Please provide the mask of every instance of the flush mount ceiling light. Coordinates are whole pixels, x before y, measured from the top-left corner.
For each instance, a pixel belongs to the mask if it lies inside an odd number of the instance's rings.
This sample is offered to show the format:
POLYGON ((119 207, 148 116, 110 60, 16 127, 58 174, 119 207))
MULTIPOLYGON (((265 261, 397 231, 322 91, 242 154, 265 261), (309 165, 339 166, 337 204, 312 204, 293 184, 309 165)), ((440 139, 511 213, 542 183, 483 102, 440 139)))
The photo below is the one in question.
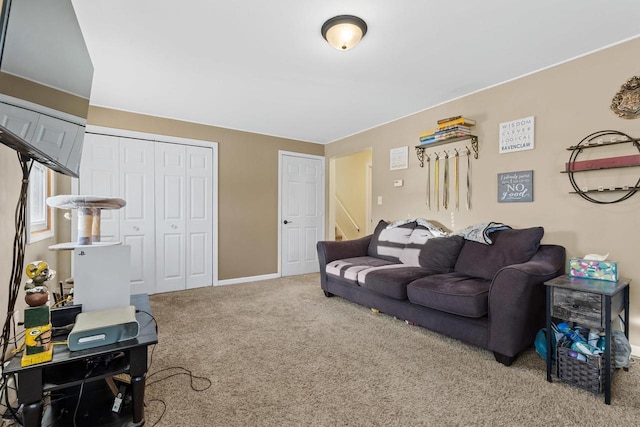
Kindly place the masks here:
POLYGON ((322 35, 330 45, 339 50, 349 50, 357 45, 367 32, 367 25, 361 18, 350 15, 339 15, 327 20, 323 25, 321 31, 322 35))

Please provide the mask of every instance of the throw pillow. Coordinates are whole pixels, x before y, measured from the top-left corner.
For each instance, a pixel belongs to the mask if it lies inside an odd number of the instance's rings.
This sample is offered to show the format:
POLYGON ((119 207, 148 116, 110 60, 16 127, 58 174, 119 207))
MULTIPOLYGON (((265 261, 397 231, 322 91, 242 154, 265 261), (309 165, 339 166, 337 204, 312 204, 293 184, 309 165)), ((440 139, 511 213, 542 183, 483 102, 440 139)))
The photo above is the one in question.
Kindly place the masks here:
POLYGON ((469 240, 465 241, 455 264, 455 271, 470 276, 492 280, 497 271, 506 266, 527 262, 537 251, 544 233, 543 226, 524 229, 508 229, 492 232, 493 245, 488 245, 469 240))
POLYGON ((457 259, 464 244, 464 239, 460 236, 438 237, 430 239, 425 243, 424 248, 420 253, 419 260, 419 266, 430 269, 439 273, 447 273, 452 272, 457 259))

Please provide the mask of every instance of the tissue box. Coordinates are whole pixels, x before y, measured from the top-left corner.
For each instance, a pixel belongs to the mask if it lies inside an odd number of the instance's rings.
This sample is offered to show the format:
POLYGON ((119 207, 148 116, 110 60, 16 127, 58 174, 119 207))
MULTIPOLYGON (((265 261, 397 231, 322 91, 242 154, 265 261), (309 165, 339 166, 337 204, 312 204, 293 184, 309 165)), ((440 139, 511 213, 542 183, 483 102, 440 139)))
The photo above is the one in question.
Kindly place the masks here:
POLYGON ((618 281, 617 263, 610 261, 600 261, 575 258, 571 258, 569 264, 569 275, 573 277, 578 277, 611 281, 618 281))

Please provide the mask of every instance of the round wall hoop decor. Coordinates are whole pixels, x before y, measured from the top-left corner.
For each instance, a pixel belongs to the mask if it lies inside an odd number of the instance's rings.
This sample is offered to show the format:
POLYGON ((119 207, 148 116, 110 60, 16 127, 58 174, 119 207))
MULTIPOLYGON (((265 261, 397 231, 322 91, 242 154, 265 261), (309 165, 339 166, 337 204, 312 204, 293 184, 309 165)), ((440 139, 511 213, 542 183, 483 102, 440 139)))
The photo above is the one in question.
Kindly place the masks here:
POLYGON ((585 150, 590 148, 603 147, 621 144, 631 144, 635 152, 640 153, 640 139, 634 138, 622 132, 611 130, 603 130, 588 135, 576 145, 568 148, 571 152, 565 171, 568 175, 571 184, 576 193, 586 200, 598 204, 609 204, 621 202, 629 198, 640 190, 640 177, 633 185, 616 185, 600 186, 590 189, 579 185, 575 178, 576 173, 608 169, 636 167, 640 166, 640 154, 629 155, 589 160, 578 161, 578 157, 585 150), (621 197, 613 198, 609 197, 614 193, 623 193, 621 197))

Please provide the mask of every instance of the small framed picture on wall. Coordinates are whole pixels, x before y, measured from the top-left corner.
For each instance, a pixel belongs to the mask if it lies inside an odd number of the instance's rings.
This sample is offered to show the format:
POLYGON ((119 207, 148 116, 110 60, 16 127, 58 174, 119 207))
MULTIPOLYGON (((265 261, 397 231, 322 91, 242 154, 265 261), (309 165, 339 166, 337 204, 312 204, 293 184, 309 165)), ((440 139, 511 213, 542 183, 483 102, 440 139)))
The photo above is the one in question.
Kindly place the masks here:
POLYGON ((527 171, 522 171, 502 173, 498 173, 497 179, 498 191, 498 202, 501 203, 524 202, 533 202, 533 170, 529 170, 527 171))
POLYGON ((409 146, 404 146, 406 147, 401 147, 390 149, 390 170, 408 169, 408 160, 409 146))

